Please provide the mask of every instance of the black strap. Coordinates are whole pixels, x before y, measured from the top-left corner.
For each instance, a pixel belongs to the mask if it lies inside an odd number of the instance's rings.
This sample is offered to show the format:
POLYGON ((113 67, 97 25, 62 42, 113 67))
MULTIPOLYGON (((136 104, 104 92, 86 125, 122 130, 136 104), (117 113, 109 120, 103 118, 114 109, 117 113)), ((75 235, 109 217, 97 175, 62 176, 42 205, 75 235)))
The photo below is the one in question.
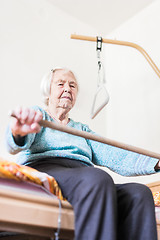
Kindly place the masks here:
POLYGON ((102 51, 102 37, 97 36, 97 43, 96 50, 98 51, 102 51))

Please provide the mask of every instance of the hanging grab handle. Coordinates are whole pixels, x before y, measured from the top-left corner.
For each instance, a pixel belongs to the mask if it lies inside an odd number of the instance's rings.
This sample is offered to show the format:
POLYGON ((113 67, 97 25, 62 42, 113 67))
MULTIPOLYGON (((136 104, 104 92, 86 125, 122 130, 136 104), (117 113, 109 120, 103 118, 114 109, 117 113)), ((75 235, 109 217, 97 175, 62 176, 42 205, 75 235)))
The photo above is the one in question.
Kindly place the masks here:
POLYGON ((101 69, 98 73, 97 89, 94 97, 91 111, 91 119, 94 119, 101 110, 108 104, 109 100, 109 95, 107 90, 104 84, 105 82, 105 77, 104 68, 101 62, 101 69), (96 102, 98 99, 98 97, 102 95, 103 93, 104 98, 102 103, 97 107, 96 106, 96 102))
POLYGON ((97 115, 107 104, 109 100, 109 95, 105 86, 105 81, 106 83, 105 77, 105 73, 103 65, 101 59, 101 54, 100 56, 102 49, 102 37, 97 37, 97 43, 96 47, 97 55, 98 72, 97 81, 97 88, 93 101, 93 103, 91 111, 91 119, 94 119, 97 115), (96 101, 97 103, 99 96, 101 99, 100 103, 97 107, 96 105, 96 101), (103 99, 101 98, 103 97, 103 99), (103 96, 102 95, 103 93, 103 96))

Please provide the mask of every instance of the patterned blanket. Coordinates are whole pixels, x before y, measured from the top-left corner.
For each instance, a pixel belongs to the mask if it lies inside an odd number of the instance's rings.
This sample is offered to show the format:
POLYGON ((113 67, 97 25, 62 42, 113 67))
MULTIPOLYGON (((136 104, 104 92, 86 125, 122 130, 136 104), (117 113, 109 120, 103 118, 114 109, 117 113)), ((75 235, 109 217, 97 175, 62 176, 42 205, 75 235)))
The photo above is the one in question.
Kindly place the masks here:
POLYGON ((153 195, 155 206, 160 207, 160 193, 158 190, 157 192, 153 192, 153 195))
POLYGON ((22 165, 19 165, 14 162, 12 162, 4 160, 0 160, 0 178, 6 178, 13 179, 19 181, 25 181, 43 186, 46 189, 50 192, 55 195, 61 200, 65 200, 63 197, 61 190, 58 185, 58 184, 54 178, 54 177, 48 175, 48 174, 41 172, 38 171, 30 167, 22 165))
MULTIPOLYGON (((19 165, 14 162, 12 162, 4 160, 0 160, 0 176, 1 178, 5 178, 14 179, 18 181, 25 181, 37 184, 42 186, 48 190, 50 192, 55 195, 61 200, 65 200, 62 194, 61 190, 58 185, 58 184, 54 178, 54 177, 48 175, 48 174, 41 172, 38 171, 30 167, 22 165, 19 165)), ((155 204, 156 207, 160 207, 160 192, 153 192, 153 196, 155 204)))

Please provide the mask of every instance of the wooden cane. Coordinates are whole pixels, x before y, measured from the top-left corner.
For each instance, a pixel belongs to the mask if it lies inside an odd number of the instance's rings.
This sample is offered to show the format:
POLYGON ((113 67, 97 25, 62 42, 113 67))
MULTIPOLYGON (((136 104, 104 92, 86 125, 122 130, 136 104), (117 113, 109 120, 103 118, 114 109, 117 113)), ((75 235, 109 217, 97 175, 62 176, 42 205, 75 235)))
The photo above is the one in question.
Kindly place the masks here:
MULTIPOLYGON (((115 40, 110 39, 106 39, 102 38, 102 42, 104 43, 120 45, 127 46, 135 48, 139 51, 140 51, 142 55, 143 55, 155 72, 158 76, 160 79, 160 71, 149 55, 142 47, 137 44, 131 42, 115 40)), ((96 42, 97 40, 97 38, 95 37, 83 36, 81 35, 71 34, 71 39, 84 40, 88 41, 92 41, 96 42)))
MULTIPOLYGON (((73 128, 56 123, 51 122, 46 120, 42 120, 39 122, 40 126, 49 128, 70 134, 88 139, 106 144, 116 147, 124 149, 130 151, 134 152, 151 157, 155 158, 160 159, 160 155, 159 153, 155 153, 151 151, 146 150, 141 148, 129 145, 113 140, 99 136, 89 133, 85 131, 81 131, 74 128, 73 128)), ((17 118, 14 113, 11 113, 10 116, 13 117, 17 118)))

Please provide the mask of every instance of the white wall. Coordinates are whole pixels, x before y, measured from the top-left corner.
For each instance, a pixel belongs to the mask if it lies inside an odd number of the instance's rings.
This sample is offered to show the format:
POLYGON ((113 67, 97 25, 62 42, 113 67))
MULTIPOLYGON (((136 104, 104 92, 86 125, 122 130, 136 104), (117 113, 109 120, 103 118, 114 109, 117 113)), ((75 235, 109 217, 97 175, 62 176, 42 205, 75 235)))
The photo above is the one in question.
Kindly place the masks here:
POLYGON ((42 76, 49 70, 57 66, 63 66, 71 68, 77 75, 80 87, 79 97, 77 105, 71 114, 74 119, 89 124, 92 129, 105 136, 105 110, 95 120, 91 121, 90 116, 91 105, 97 82, 96 75, 97 71, 96 66, 96 58, 95 43, 73 40, 70 39, 70 35, 73 33, 95 36, 97 32, 89 26, 71 17, 52 5, 50 1, 42 0, 0 0, 0 64, 1 68, 0 75, 0 80, 1 84, 0 91, 0 103, 1 101, 0 114, 1 118, 0 123, 0 157, 8 158, 14 158, 7 153, 4 143, 5 130, 9 120, 8 115, 8 111, 18 105, 29 106, 38 104, 42 105, 39 87, 42 76))
MULTIPOLYGON (((108 87, 110 95, 110 102, 107 109, 107 137, 112 139, 160 153, 160 80, 143 56, 135 49, 128 47, 113 45, 105 45, 106 66, 108 87)), ((108 38, 136 43, 145 49, 160 69, 160 63, 159 59, 160 55, 160 34, 159 30, 160 16, 160 1, 156 1, 117 29, 105 38, 108 38)), ((150 182, 155 180, 159 180, 160 174, 137 178, 125 178, 112 174, 115 176, 115 180, 119 182, 129 181, 150 182)))
MULTIPOLYGON (((134 49, 120 46, 104 45, 105 53, 107 85, 110 95, 110 101, 108 107, 101 112, 94 120, 90 120, 90 111, 94 93, 96 89, 97 79, 96 80, 97 68, 95 48, 95 43, 75 40, 70 40, 70 34, 74 33, 92 36, 98 35, 97 31, 66 14, 52 5, 50 1, 42 0, 0 0, 0 64, 1 68, 0 75, 1 82, 0 93, 0 100, 1 104, 0 113, 1 118, 0 123, 0 156, 10 160, 14 158, 7 153, 4 143, 5 130, 9 120, 8 115, 8 111, 18 105, 29 106, 37 104, 42 105, 39 88, 41 78, 45 72, 51 69, 55 66, 65 66, 71 68, 76 72, 80 86, 80 90, 78 102, 70 116, 77 120, 89 124, 91 128, 100 134, 116 140, 158 152, 160 148, 160 129, 159 125, 160 119, 160 113, 159 109, 160 97, 159 93, 160 85, 160 80, 140 53, 134 49)), ((158 61, 160 49, 159 45, 160 39, 160 35, 158 30, 160 19, 159 13, 160 7, 160 2, 157 1, 110 34, 107 38, 134 42, 140 45, 149 53, 159 67, 159 61, 158 61)), ((159 174, 149 177, 127 178, 111 173, 116 182, 127 182, 131 181, 146 182, 150 182, 159 178, 159 174)))

